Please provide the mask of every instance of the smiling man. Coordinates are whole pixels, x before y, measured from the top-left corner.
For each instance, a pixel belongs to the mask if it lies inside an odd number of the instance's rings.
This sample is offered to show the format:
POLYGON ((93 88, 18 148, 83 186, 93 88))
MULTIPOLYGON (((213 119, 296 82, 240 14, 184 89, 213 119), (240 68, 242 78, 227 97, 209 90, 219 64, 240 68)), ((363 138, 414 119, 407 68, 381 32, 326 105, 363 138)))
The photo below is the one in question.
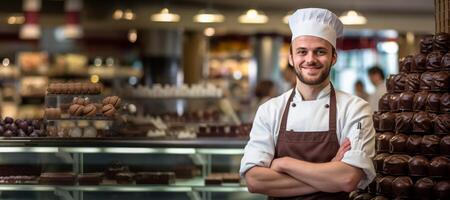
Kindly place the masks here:
POLYGON ((245 179, 250 192, 265 194, 272 199, 347 199, 350 191, 367 186, 375 176, 375 171, 371 160, 374 155, 375 132, 371 118, 371 110, 369 104, 358 97, 350 95, 334 89, 329 78, 331 68, 337 61, 336 40, 343 32, 343 24, 335 14, 325 9, 313 8, 297 10, 289 19, 289 26, 292 32, 292 40, 289 58, 289 62, 296 72, 297 80, 295 88, 263 104, 258 108, 250 135, 250 140, 246 146, 244 155, 242 159, 240 173, 245 179))

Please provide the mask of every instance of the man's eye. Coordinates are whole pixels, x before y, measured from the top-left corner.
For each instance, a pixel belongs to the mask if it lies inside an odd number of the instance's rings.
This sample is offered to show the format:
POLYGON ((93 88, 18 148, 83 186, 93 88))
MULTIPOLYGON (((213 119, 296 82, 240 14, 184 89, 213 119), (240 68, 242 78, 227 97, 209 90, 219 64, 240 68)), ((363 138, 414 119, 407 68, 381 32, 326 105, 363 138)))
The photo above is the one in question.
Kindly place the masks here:
POLYGON ((326 55, 327 52, 323 50, 318 50, 317 53, 317 55, 326 55))
POLYGON ((308 52, 306 51, 298 51, 297 54, 302 55, 304 55, 308 52))

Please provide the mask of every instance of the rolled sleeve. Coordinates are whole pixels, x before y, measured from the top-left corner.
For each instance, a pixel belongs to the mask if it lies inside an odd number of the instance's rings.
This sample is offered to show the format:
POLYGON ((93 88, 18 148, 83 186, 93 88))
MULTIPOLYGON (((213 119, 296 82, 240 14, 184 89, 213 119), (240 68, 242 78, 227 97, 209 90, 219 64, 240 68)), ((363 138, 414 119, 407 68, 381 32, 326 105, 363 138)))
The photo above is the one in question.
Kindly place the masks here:
POLYGON ((346 153, 341 161, 354 167, 360 168, 363 172, 364 174, 361 180, 358 185, 358 188, 364 189, 365 188, 370 184, 375 177, 376 175, 372 160, 371 159, 365 152, 356 150, 351 150, 346 153))
POLYGON ((345 137, 349 138, 351 145, 351 149, 345 153, 343 158, 341 161, 354 167, 361 169, 364 173, 362 178, 357 187, 363 189, 369 185, 375 177, 376 175, 372 160, 375 154, 375 132, 373 124, 370 106, 366 102, 361 100, 354 103, 351 109, 348 110, 346 124, 343 131, 345 133, 347 133, 345 137), (361 123, 361 129, 358 129, 358 123, 361 123))
POLYGON ((270 123, 267 123, 268 118, 269 114, 264 107, 264 103, 258 110, 255 116, 255 119, 253 123, 252 129, 250 133, 250 139, 246 146, 244 151, 244 155, 241 161, 240 171, 240 175, 243 177, 248 170, 255 166, 270 167, 271 162, 274 156, 274 152, 275 146, 274 141, 274 137, 272 133, 270 123))

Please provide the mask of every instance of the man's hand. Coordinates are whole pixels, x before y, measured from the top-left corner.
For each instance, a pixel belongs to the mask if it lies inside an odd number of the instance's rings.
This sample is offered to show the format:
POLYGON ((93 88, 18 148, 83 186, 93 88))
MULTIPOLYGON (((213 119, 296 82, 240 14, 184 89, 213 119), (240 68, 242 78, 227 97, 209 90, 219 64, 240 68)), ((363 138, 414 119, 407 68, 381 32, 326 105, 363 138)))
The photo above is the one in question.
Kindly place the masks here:
POLYGON ((343 157, 346 152, 351 149, 351 144, 349 139, 347 138, 346 137, 343 143, 340 147, 338 151, 335 156, 331 161, 338 161, 342 160, 343 157))
POLYGON ((271 169, 277 172, 282 173, 283 173, 282 168, 282 166, 284 166, 288 164, 290 159, 293 159, 290 157, 282 157, 280 158, 274 159, 271 164, 270 169, 271 169))

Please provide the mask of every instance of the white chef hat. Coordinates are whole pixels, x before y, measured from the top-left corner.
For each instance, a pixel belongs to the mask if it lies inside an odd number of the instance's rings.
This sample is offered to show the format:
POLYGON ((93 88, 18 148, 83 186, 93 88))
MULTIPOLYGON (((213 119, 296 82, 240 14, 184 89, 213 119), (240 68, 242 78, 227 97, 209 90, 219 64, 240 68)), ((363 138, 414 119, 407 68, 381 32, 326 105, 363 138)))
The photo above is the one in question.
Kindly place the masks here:
POLYGON ((326 9, 318 8, 306 8, 304 9, 299 9, 293 14, 289 18, 289 26, 291 30, 292 34, 292 41, 297 37, 307 35, 319 37, 326 40, 332 44, 335 49, 336 47, 336 39, 342 36, 343 32, 343 24, 335 14, 330 11, 326 9))

